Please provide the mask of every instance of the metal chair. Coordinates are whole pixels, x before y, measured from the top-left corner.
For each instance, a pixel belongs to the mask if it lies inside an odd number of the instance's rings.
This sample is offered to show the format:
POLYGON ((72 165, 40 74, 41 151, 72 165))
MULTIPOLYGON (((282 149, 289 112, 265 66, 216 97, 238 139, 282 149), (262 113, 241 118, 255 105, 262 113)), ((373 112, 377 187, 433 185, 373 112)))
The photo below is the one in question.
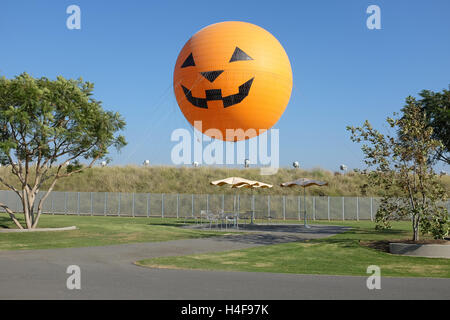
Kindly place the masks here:
POLYGON ((216 224, 216 227, 218 227, 218 222, 220 218, 220 215, 212 212, 206 212, 206 219, 209 221, 210 225, 210 230, 213 222, 217 223, 216 224))
POLYGON ((207 220, 207 210, 201 210, 200 213, 200 225, 202 225, 203 221, 202 223, 203 219, 207 220))
POLYGON ((226 228, 227 230, 228 222, 234 223, 233 224, 237 229, 239 229, 238 222, 239 215, 236 213, 226 213, 225 215, 224 213, 225 221, 226 228))
POLYGON ((190 219, 194 219, 196 224, 198 223, 198 217, 195 215, 185 215, 184 218, 184 222, 185 224, 187 220, 190 219))

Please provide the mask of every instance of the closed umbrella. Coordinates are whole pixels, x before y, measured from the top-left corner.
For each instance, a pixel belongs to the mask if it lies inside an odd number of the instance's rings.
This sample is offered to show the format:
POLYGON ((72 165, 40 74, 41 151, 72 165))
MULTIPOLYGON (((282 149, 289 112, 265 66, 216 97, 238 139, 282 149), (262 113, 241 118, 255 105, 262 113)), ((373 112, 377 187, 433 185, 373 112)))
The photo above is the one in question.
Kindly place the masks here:
POLYGON ((325 186, 329 184, 326 182, 315 180, 304 178, 300 178, 298 179, 290 182, 286 182, 281 184, 281 187, 290 187, 299 186, 303 187, 304 191, 304 202, 303 200, 304 206, 304 226, 307 228, 311 228, 307 225, 306 220, 306 187, 312 186, 314 185, 321 186, 325 186))

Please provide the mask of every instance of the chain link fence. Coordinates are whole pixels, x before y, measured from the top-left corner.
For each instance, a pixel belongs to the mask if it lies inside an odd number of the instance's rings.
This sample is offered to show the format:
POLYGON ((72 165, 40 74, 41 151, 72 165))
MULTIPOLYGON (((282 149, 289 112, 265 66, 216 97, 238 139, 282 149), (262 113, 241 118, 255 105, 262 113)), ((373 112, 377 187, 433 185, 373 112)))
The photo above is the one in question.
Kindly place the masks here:
MULTIPOLYGON (((56 191, 51 193, 44 203, 43 210, 45 214, 88 215, 97 216, 119 216, 173 218, 184 218, 199 217, 201 210, 215 210, 219 209, 230 212, 254 213, 254 219, 275 219, 282 220, 303 219, 303 213, 306 206, 307 218, 311 220, 374 220, 381 198, 373 197, 345 197, 307 196, 305 200, 302 196, 218 194, 167 194, 133 193, 81 192, 60 192, 56 191)), ((0 201, 16 212, 23 212, 20 198, 12 191, 0 190, 0 201)), ((37 202, 44 196, 45 192, 39 192, 37 202)), ((446 207, 450 212, 450 201, 446 201, 446 207)), ((6 212, 3 208, 0 212, 6 212)))

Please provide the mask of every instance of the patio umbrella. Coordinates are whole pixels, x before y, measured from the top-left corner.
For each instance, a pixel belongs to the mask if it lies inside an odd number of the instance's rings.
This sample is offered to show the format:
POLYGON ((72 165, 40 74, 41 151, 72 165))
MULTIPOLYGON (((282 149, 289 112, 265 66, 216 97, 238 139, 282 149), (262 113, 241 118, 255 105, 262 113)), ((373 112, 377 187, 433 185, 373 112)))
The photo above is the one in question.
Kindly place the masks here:
POLYGON ((307 225, 306 220, 306 187, 312 186, 314 185, 321 186, 325 186, 329 184, 326 182, 315 180, 304 178, 299 178, 299 179, 289 182, 282 183, 280 186, 283 187, 290 187, 299 186, 303 187, 304 191, 304 220, 304 226, 307 228, 311 228, 307 225))
POLYGON ((254 181, 239 177, 230 177, 228 178, 227 178, 210 182, 211 185, 220 186, 228 185, 232 188, 236 188, 247 187, 255 183, 255 181, 254 181))
POLYGON ((227 178, 210 182, 211 185, 221 186, 225 185, 229 185, 233 188, 236 188, 242 186, 256 183, 256 181, 254 181, 238 177, 231 177, 227 178))
MULTIPOLYGON (((224 179, 212 181, 210 183, 211 185, 220 186, 229 186, 232 188, 238 188, 250 185, 254 183, 254 181, 239 177, 229 177, 224 179)), ((235 192, 234 200, 234 202, 236 197, 236 193, 235 192)), ((235 201, 234 204, 234 210, 236 210, 235 205, 235 201)))
POLYGON ((253 189, 260 188, 271 188, 274 186, 272 185, 257 181, 251 181, 253 182, 249 184, 245 184, 234 187, 235 188, 249 188, 253 189))
MULTIPOLYGON (((226 185, 230 185, 232 189, 233 188, 249 188, 253 190, 253 189, 262 188, 271 188, 274 186, 259 181, 249 180, 244 178, 236 177, 230 177, 228 178, 227 178, 210 182, 211 185, 221 186, 226 185)), ((251 219, 251 223, 253 224, 254 214, 254 206, 251 219)))
MULTIPOLYGON (((252 181, 254 182, 246 185, 243 185, 236 187, 238 188, 249 188, 253 190, 253 189, 264 188, 271 188, 274 186, 269 184, 268 184, 258 181, 252 181)), ((251 224, 253 224, 254 218, 254 206, 253 204, 251 220, 251 224)), ((253 196, 253 191, 252 194, 253 196)))

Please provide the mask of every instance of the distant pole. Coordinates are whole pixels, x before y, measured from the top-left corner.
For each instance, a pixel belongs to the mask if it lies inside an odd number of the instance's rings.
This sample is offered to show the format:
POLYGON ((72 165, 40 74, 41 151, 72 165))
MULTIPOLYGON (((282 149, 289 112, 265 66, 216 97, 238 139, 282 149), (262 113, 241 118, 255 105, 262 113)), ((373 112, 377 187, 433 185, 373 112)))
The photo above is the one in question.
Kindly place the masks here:
MULTIPOLYGON (((20 202, 20 198, 17 198, 16 203, 16 212, 19 212, 20 202)), ((23 211, 23 208, 22 209, 23 211)))
POLYGON ((147 213, 147 217, 149 217, 150 209, 150 195, 151 194, 147 193, 147 211, 146 209, 147 213))
POLYGON ((371 221, 373 221, 373 199, 371 196, 370 201, 370 213, 371 221))
POLYGON ((90 202, 91 206, 91 217, 93 214, 93 194, 91 191, 90 196, 90 201, 91 203, 90 202))
POLYGON ((285 211, 286 203, 286 198, 287 197, 283 196, 283 220, 286 220, 286 211, 285 213, 286 209, 285 211))
POLYGON ((238 214, 240 211, 240 196, 238 193, 237 200, 237 204, 238 214))
POLYGON ((179 194, 177 194, 177 212, 176 210, 177 216, 177 220, 179 217, 179 194))
POLYGON ((253 193, 252 196, 252 204, 251 202, 252 208, 252 215, 251 224, 255 223, 254 222, 255 216, 254 218, 255 214, 255 205, 254 201, 255 197, 253 193))
POLYGON ((356 208, 357 210, 356 209, 357 217, 357 221, 359 221, 359 197, 357 197, 356 200, 356 208))
POLYGON ((306 209, 306 187, 302 187, 304 188, 304 226, 305 228, 309 228, 311 227, 307 225, 306 209))
POLYGON ((342 199, 342 220, 345 220, 345 200, 343 196, 342 199))
POLYGON ((316 200, 314 195, 313 197, 313 221, 317 220, 316 219, 315 217, 316 213, 316 200))
POLYGON ((104 216, 106 216, 107 208, 107 197, 108 199, 107 194, 107 192, 105 192, 104 205, 104 216))
POLYGON ((120 214, 121 200, 121 193, 119 193, 118 198, 118 215, 120 218, 120 214))
POLYGON ((298 219, 300 222, 301 218, 301 198, 302 197, 298 196, 298 219))
POLYGON ((328 221, 330 221, 330 198, 328 195, 328 207, 327 205, 328 211, 327 209, 328 217, 328 221))
POLYGON ((163 219, 164 217, 164 194, 162 194, 161 197, 161 213, 163 219))
POLYGON ((135 195, 136 194, 132 193, 132 216, 135 217, 135 195))

